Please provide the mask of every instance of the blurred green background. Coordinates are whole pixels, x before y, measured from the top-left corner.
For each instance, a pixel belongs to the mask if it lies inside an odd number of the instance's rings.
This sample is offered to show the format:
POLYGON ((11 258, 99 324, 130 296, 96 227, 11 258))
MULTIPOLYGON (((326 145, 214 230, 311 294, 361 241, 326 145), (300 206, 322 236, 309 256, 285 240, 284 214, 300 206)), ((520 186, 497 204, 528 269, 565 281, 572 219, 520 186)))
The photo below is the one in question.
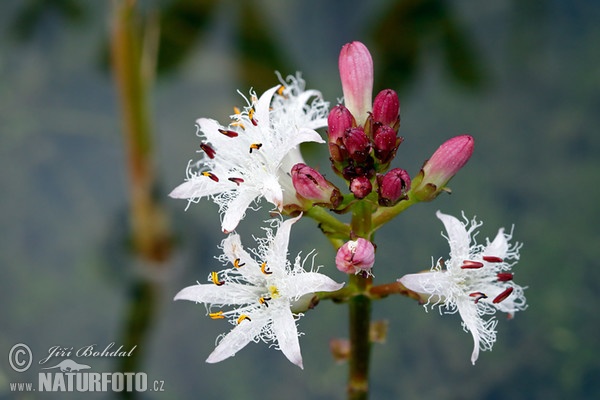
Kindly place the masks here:
MULTIPOLYGON (((187 161, 196 156, 195 118, 206 116, 224 121, 241 99, 235 89, 260 91, 276 84, 274 69, 285 75, 301 70, 309 88, 318 88, 333 105, 341 95, 336 59, 343 43, 359 39, 371 49, 376 71, 375 91, 389 87, 400 92, 403 143, 393 164, 414 174, 443 140, 461 133, 471 133, 477 141, 473 158, 451 183, 453 194, 412 208, 379 231, 375 282, 383 283, 430 266, 431 260, 449 253, 434 211, 478 216, 485 223, 478 239, 494 235, 499 227, 515 225, 514 238, 524 244, 514 280, 527 287, 528 309, 509 322, 499 315, 498 340, 492 352, 482 353, 475 367, 470 364, 472 337, 461 331, 458 315, 440 316, 401 296, 375 303, 374 317, 390 321, 387 343, 373 346, 371 391, 372 399, 595 399, 600 397, 600 314, 596 309, 600 292, 599 243, 600 113, 600 2, 588 1, 469 1, 465 0, 287 1, 183 0, 139 1, 125 21, 133 44, 144 45, 143 82, 133 90, 143 128, 133 140, 123 133, 123 87, 115 84, 115 65, 111 60, 122 1, 26 0, 0 3, 0 270, 0 398, 43 399, 82 398, 80 393, 11 394, 9 382, 37 382, 40 360, 51 346, 137 345, 134 358, 89 360, 93 371, 137 370, 164 382, 164 392, 138 395, 150 399, 344 399, 347 367, 336 364, 328 352, 329 339, 347 335, 347 307, 324 302, 300 320, 304 372, 264 345, 250 344, 234 358, 215 365, 204 363, 218 335, 230 328, 225 322, 206 319, 204 306, 171 301, 177 290, 202 280, 215 268, 220 240, 218 209, 207 200, 184 211, 185 202, 168 199, 167 192, 183 181, 187 161), (34 352, 34 366, 22 375, 10 369, 7 356, 12 345, 26 342, 34 352), (131 227, 137 211, 146 225, 131 227)), ((323 271, 339 281, 345 278, 332 264, 334 254, 310 221, 302 221, 292 234, 291 254, 316 248, 323 271)), ((239 230, 248 246, 267 210, 266 204, 260 212, 249 212, 239 230)), ((329 171, 324 148, 306 148, 309 162, 329 171)), ((85 398, 112 398, 97 392, 85 398)))

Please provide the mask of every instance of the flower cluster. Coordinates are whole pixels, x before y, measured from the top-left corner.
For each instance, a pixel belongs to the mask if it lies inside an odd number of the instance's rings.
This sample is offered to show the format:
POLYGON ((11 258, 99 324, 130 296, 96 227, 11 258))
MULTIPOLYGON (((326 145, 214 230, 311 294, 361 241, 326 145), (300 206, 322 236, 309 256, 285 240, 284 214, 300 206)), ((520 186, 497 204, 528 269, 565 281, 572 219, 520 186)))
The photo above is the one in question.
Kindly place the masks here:
MULTIPOLYGON (((474 147, 474 138, 465 134, 450 138, 439 147, 412 178, 406 170, 391 165, 403 140, 400 134, 400 100, 394 89, 383 89, 373 98, 373 61, 366 45, 353 41, 342 48, 338 59, 344 102, 331 108, 318 91, 306 89, 300 75, 290 76, 259 96, 251 90, 243 109, 235 108, 230 122, 224 126, 209 118, 197 119, 200 160, 188 162, 185 181, 170 193, 170 197, 188 199, 188 205, 209 197, 220 206, 221 231, 229 235, 221 243, 223 254, 218 258, 225 267, 208 273, 208 282, 186 287, 174 299, 205 303, 210 319, 226 319, 234 326, 220 341, 206 361, 212 364, 233 356, 250 342, 264 342, 282 351, 289 361, 302 368, 297 321, 305 311, 324 299, 350 303, 355 329, 369 329, 369 323, 357 323, 361 306, 367 319, 370 301, 385 297, 392 293, 403 294, 450 313, 459 312, 464 329, 472 334, 475 344, 471 359, 474 364, 481 350, 490 350, 496 339, 496 319, 487 317, 500 310, 510 315, 526 308, 523 288, 514 282, 511 269, 519 258, 520 244, 509 244, 512 236, 500 229, 495 239, 483 245, 475 243, 475 230, 482 224, 475 220, 465 223, 450 215, 436 214, 445 226, 450 247, 450 259, 437 262, 429 272, 406 274, 396 282, 373 286, 376 246, 373 240, 374 232, 414 204, 433 200, 443 191, 449 191, 448 182, 470 160, 474 147), (307 258, 296 257, 292 263, 288 259, 288 246, 292 225, 302 217, 314 218, 322 232, 337 250, 335 260, 329 261, 349 278, 349 285, 338 283, 312 266, 308 272, 304 268, 307 258), (249 207, 265 198, 279 218, 267 221, 266 237, 258 240, 258 248, 247 251, 235 230, 249 207), (305 164, 299 146, 305 142, 327 143, 330 167, 344 184, 336 185, 316 168, 305 164), (352 214, 350 223, 340 220, 337 216, 346 213, 352 214), (316 131, 327 127, 327 141, 316 131)), ((337 353, 357 357, 354 352, 369 346, 362 344, 337 353)), ((369 332, 364 330, 350 335, 356 340, 368 341, 369 332)), ((357 376, 366 377, 365 371, 358 371, 357 376)), ((369 364, 357 361, 353 366, 369 364)))

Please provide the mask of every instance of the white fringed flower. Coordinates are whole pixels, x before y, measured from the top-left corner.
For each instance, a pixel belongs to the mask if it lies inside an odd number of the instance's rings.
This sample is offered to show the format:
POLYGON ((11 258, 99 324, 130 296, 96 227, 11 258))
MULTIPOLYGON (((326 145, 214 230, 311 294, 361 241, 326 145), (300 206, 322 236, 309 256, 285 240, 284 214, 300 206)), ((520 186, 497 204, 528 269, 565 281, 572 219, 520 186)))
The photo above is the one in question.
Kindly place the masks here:
POLYGON ((446 268, 442 270, 442 262, 438 261, 430 272, 405 275, 398 281, 411 290, 429 296, 428 304, 438 305, 449 313, 459 312, 464 330, 472 334, 474 341, 474 349, 470 360, 475 364, 481 350, 491 350, 496 338, 496 326, 498 321, 493 316, 486 320, 483 316, 495 314, 497 310, 507 313, 510 318, 516 312, 526 308, 523 288, 512 281, 513 275, 510 271, 519 258, 520 243, 508 244, 513 234, 506 234, 502 227, 492 242, 486 239, 487 245, 475 244, 476 229, 483 224, 474 219, 470 222, 465 218, 465 223, 454 217, 438 211, 436 215, 444 223, 450 248, 450 259, 443 262, 446 268))
POLYGON ((305 295, 322 291, 334 291, 343 287, 325 275, 313 271, 306 272, 298 255, 292 265, 287 258, 289 237, 292 224, 301 217, 282 222, 275 235, 267 228, 267 238, 257 240, 259 245, 257 250, 251 252, 258 257, 257 261, 242 247, 239 235, 231 233, 222 243, 223 255, 218 258, 225 264, 231 263, 231 267, 218 272, 212 272, 208 278, 212 283, 195 285, 183 289, 175 296, 175 300, 187 300, 206 303, 210 318, 217 319, 228 319, 235 327, 221 339, 217 346, 207 359, 207 363, 216 363, 234 355, 251 341, 257 342, 261 340, 269 344, 273 343, 291 362, 302 368, 302 360, 299 343, 296 321, 302 314, 293 314, 292 307, 305 295), (213 307, 227 307, 231 309, 215 311, 213 307))
POLYGON ((197 120, 197 135, 202 138, 201 149, 203 156, 198 162, 189 162, 186 172, 187 180, 170 193, 170 197, 188 199, 189 203, 196 202, 205 197, 211 197, 220 207, 222 215, 222 230, 227 233, 234 230, 252 203, 263 197, 281 211, 283 207, 296 201, 295 194, 290 175, 291 166, 302 161, 299 145, 305 142, 325 142, 315 130, 327 125, 328 103, 324 101, 318 91, 304 89, 304 81, 298 76, 288 77, 286 82, 268 90, 259 98, 251 91, 245 108, 231 116, 232 122, 226 128, 213 119, 202 118, 197 120))

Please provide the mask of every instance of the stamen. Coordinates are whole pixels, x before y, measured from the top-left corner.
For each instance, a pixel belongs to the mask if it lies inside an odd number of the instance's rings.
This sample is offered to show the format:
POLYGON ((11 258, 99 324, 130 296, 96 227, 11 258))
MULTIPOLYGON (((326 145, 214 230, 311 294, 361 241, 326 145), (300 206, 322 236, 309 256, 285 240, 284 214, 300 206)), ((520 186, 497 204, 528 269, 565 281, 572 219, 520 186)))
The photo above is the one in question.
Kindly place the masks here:
POLYGON ((504 282, 511 281, 513 278, 513 273, 503 272, 505 273, 499 273, 497 274, 497 278, 499 282, 504 282))
POLYGON ((475 261, 468 260, 464 260, 461 269, 478 269, 483 267, 484 265, 483 263, 475 261))
POLYGON ((214 271, 212 272, 211 273, 211 279, 212 281, 215 285, 220 286, 224 284, 226 282, 220 281, 219 280, 218 273, 214 271))
POLYGON ((214 159, 216 153, 214 149, 212 149, 209 145, 202 143, 201 142, 200 147, 207 155, 210 159, 214 159))
POLYGON ((237 258, 235 259, 233 264, 235 268, 239 268, 245 265, 245 263, 241 263, 240 265, 240 260, 241 259, 237 258))
POLYGON ((228 180, 235 183, 239 186, 240 184, 244 182, 245 181, 241 178, 231 177, 229 178, 228 179, 228 180))
POLYGON ((248 113, 248 117, 253 125, 256 126, 257 126, 257 122, 254 118, 254 113, 255 113, 254 109, 251 108, 248 113))
POLYGON ((251 320, 247 315, 243 314, 237 319, 237 324, 239 324, 244 320, 246 320, 251 321, 251 320))
POLYGON ((514 288, 513 287, 509 287, 506 289, 501 293, 493 299, 493 303, 496 304, 501 302, 507 298, 513 292, 514 288))
POLYGON ((267 262, 263 262, 261 265, 261 271, 262 273, 267 275, 272 274, 272 272, 267 270, 267 262))
POLYGON ((223 319, 226 317, 223 315, 223 311, 217 311, 219 312, 209 313, 209 317, 212 319, 223 319))
POLYGON ((214 174, 210 172, 205 171, 201 173, 203 176, 207 177, 216 182, 219 182, 219 178, 214 174))
POLYGON ((474 303, 477 304, 479 300, 483 299, 487 299, 487 295, 481 292, 476 292, 468 294, 470 295, 469 296, 475 299, 474 303))
POLYGON ((239 127, 244 130, 245 130, 245 126, 239 121, 238 121, 231 123, 230 126, 239 127))
POLYGON ((272 299, 269 297, 260 297, 259 299, 259 303, 262 305, 266 305, 264 306, 268 307, 268 305, 267 301, 272 299))
POLYGON ((250 147, 249 151, 251 154, 253 149, 255 150, 259 150, 262 146, 262 144, 260 143, 254 143, 250 145, 250 147))
POLYGON ((499 257, 495 256, 483 256, 483 260, 487 262, 495 263, 499 263, 503 262, 503 259, 499 257))
POLYGON ((280 85, 278 89, 277 88, 277 93, 278 95, 283 96, 283 93, 285 89, 285 86, 284 85, 280 85))
POLYGON ((241 110, 236 106, 234 106, 233 109, 235 114, 237 115, 241 114, 241 110))
POLYGON ((238 136, 238 133, 234 131, 230 130, 222 129, 218 129, 218 131, 228 137, 233 138, 238 136))

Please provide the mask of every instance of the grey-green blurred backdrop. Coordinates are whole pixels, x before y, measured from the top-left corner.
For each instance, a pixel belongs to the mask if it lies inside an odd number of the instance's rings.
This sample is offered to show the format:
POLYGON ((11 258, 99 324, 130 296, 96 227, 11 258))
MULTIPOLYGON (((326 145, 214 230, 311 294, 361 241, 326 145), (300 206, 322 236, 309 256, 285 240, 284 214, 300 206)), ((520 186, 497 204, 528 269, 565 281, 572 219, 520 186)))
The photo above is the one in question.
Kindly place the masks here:
MULTIPOLYGON (((218 265, 219 219, 215 205, 205 201, 184 212, 185 202, 168 199, 167 193, 184 179, 187 161, 196 156, 195 118, 206 116, 224 121, 241 99, 235 91, 276 85, 275 68, 285 75, 301 70, 309 88, 318 88, 333 105, 342 96, 337 69, 337 55, 344 42, 361 40, 371 49, 376 69, 376 90, 390 87, 400 92, 403 143, 393 164, 414 173, 445 138, 468 132, 477 140, 473 158, 451 183, 453 193, 416 206, 378 232, 375 278, 382 283, 431 266, 431 259, 449 253, 434 211, 477 216, 485 222, 478 239, 494 235, 499 226, 514 227, 514 238, 524 243, 514 277, 526 290, 529 308, 509 322, 499 315, 498 340, 492 352, 482 352, 476 366, 470 364, 472 337, 461 330, 458 315, 440 316, 401 296, 375 303, 373 317, 390 321, 387 342, 373 346, 371 386, 372 399, 592 399, 600 397, 600 314, 596 309, 600 291, 599 244, 600 112, 600 3, 592 1, 470 0, 285 1, 185 0, 139 1, 139 14, 159 16, 162 25, 158 76, 150 96, 156 167, 160 181, 155 198, 166 208, 176 239, 174 252, 158 272, 137 261, 128 244, 128 177, 119 102, 108 60, 108 43, 113 3, 105 0, 4 1, 0 6, 0 214, 0 399, 114 398, 111 394, 13 393, 10 382, 37 382, 38 362, 52 346, 74 347, 123 343, 131 308, 144 297, 138 282, 151 280, 157 288, 147 327, 137 338, 138 370, 164 382, 164 392, 141 393, 140 399, 344 399, 346 370, 329 356, 329 339, 347 335, 347 307, 324 302, 299 321, 305 371, 290 364, 280 352, 251 343, 234 358, 212 366, 203 362, 228 324, 206 318, 204 306, 171 301, 177 290, 204 279, 218 265), (35 356, 32 368, 21 375, 10 368, 7 355, 15 343, 27 343, 35 356)), ((338 280, 346 279, 332 264, 334 254, 311 221, 302 221, 292 232, 291 254, 316 248, 323 271, 338 280)), ((268 209, 265 203, 259 212, 249 212, 239 229, 248 245, 268 209)), ((306 148, 308 161, 328 173, 327 157, 322 147, 306 148)), ((89 361, 94 371, 117 371, 120 363, 105 357, 89 361)))

